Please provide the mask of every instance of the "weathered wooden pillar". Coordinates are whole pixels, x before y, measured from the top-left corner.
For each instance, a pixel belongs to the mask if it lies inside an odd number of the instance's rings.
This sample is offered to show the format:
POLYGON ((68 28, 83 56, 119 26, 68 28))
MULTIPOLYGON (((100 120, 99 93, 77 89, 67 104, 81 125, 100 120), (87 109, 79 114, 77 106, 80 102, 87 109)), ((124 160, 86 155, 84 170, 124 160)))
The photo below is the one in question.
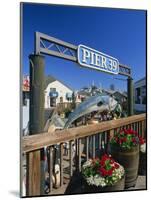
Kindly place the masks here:
MULTIPOLYGON (((44 126, 44 57, 40 55, 31 55, 29 56, 30 62, 30 104, 29 125, 29 135, 37 134, 43 132, 44 126)), ((36 196, 44 194, 44 184, 43 157, 43 150, 38 150, 31 152, 27 153, 27 187, 26 185, 27 192, 27 196, 36 196)))
POLYGON ((128 108, 128 116, 130 116, 134 114, 134 97, 133 92, 134 94, 133 89, 134 91, 133 83, 133 79, 130 77, 128 77, 127 82, 127 102, 128 106, 127 104, 128 108))

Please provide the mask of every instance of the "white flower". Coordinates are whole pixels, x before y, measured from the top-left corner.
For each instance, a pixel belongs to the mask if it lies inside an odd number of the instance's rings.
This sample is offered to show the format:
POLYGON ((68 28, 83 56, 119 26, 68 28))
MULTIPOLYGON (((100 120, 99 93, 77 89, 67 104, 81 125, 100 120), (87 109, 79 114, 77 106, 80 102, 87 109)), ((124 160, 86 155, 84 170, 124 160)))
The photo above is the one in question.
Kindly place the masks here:
POLYGON ((92 160, 90 159, 84 163, 82 167, 84 168, 82 169, 84 169, 91 166, 92 162, 92 160))
POLYGON ((89 185, 102 186, 102 187, 106 186, 105 178, 98 175, 94 175, 96 176, 91 176, 86 178, 86 180, 89 185))
POLYGON ((147 152, 146 151, 146 143, 145 143, 141 145, 140 146, 140 151, 143 153, 147 152))

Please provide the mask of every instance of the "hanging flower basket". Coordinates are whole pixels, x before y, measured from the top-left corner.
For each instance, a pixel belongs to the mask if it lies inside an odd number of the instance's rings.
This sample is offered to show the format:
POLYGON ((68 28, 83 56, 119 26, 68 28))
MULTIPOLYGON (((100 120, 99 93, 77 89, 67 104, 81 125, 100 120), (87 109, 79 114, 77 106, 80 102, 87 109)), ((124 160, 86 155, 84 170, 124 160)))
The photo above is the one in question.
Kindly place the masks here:
POLYGON ((115 133, 114 137, 111 139, 110 144, 111 150, 111 154, 115 160, 116 159, 125 169, 125 188, 133 187, 135 186, 138 174, 139 160, 139 145, 144 143, 144 141, 142 137, 138 136, 138 133, 131 129, 123 129, 120 131, 115 133))
POLYGON ((97 158, 92 160, 92 159, 89 160, 84 163, 82 167, 83 183, 84 187, 84 191, 87 193, 92 193, 108 191, 120 191, 124 189, 125 183, 124 176, 125 172, 123 167, 118 163, 114 161, 110 155, 105 154, 100 158, 102 159, 97 158))

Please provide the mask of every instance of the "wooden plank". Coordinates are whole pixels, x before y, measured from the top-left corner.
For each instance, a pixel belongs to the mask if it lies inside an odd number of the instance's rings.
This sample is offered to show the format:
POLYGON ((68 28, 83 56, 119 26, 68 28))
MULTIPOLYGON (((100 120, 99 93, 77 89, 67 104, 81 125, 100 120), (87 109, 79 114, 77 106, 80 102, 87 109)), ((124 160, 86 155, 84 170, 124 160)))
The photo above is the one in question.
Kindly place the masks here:
POLYGON ((144 121, 142 121, 142 136, 144 139, 144 132, 145 126, 144 125, 144 121))
POLYGON ((141 133, 142 129, 142 122, 140 120, 139 125, 139 136, 142 136, 142 131, 141 133))
POLYGON ((86 160, 90 159, 89 158, 89 137, 86 137, 86 160))
POLYGON ((132 129, 132 124, 131 125, 130 123, 129 128, 132 129))
POLYGON ((110 135, 110 131, 106 131, 108 132, 105 132, 105 150, 107 154, 108 152, 109 147, 110 135))
POLYGON ((81 139, 79 139, 78 142, 78 167, 80 173, 81 171, 81 139))
POLYGON ((26 184, 27 196, 39 196, 40 194, 40 184, 41 180, 39 179, 41 179, 40 170, 41 170, 40 163, 40 150, 36 151, 28 153, 27 154, 27 182, 26 184))
POLYGON ((75 157, 74 162, 75 160, 75 167, 77 171, 78 169, 78 139, 76 139, 75 142, 75 157))
POLYGON ((102 149, 102 135, 103 134, 99 133, 99 142, 98 140, 99 149, 102 149))
POLYGON ((115 129, 113 129, 109 131, 109 135, 110 139, 109 137, 110 141, 114 136, 115 129))
POLYGON ((73 156, 71 155, 73 155, 72 151, 73 153, 72 142, 74 141, 70 141, 69 144, 69 161, 70 175, 70 179, 72 177, 73 173, 73 156))
POLYGON ((53 173, 53 151, 52 153, 53 149, 52 147, 49 147, 49 167, 50 165, 49 170, 49 181, 50 185, 49 186, 50 192, 52 192, 53 183, 53 179, 52 181, 53 177, 52 179, 53 173))
POLYGON ((146 138, 146 137, 147 132, 146 127, 147 129, 146 124, 147 126, 146 121, 146 117, 144 120, 144 138, 146 138))
POLYGON ((136 124, 132 123, 132 129, 135 130, 135 125, 136 124))
POLYGON ((60 147, 60 186, 64 185, 63 184, 63 145, 61 142, 60 147))
POLYGON ((45 157, 44 153, 45 155, 44 148, 39 151, 41 151, 40 154, 40 164, 41 168, 40 166, 41 169, 40 174, 41 174, 40 189, 40 195, 45 195, 45 159, 44 161, 45 157))
POLYGON ((95 158, 95 135, 93 135, 92 138, 92 157, 95 158))
POLYGON ((139 122, 135 123, 137 124, 137 131, 139 135, 139 122))
POLYGON ((27 152, 42 148, 42 147, 46 146, 50 146, 59 143, 61 143, 79 138, 80 138, 92 135, 92 133, 95 134, 106 131, 123 126, 128 125, 128 124, 144 120, 146 118, 146 114, 139 114, 141 115, 136 115, 125 118, 115 120, 107 121, 96 124, 89 125, 85 126, 68 129, 63 130, 54 132, 52 133, 49 133, 38 134, 30 136, 26 136, 22 138, 22 146, 23 152, 27 152), (51 138, 50 135, 50 134, 51 134, 51 138))

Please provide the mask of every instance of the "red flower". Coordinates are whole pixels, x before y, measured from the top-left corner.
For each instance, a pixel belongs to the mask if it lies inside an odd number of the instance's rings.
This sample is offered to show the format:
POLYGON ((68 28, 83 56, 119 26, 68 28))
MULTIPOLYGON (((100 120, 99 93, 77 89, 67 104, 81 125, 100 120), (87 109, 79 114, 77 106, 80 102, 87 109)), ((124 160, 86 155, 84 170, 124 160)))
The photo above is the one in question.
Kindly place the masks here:
POLYGON ((105 162, 108 158, 106 154, 104 155, 103 155, 100 161, 100 165, 103 166, 105 166, 105 162))
POLYGON ((118 163, 115 162, 114 165, 115 168, 118 169, 120 167, 118 163))
POLYGON ((124 129, 124 133, 126 134, 130 134, 128 130, 124 129))
POLYGON ((106 170, 105 168, 101 167, 100 170, 101 176, 105 177, 106 176, 111 176, 113 171, 113 168, 109 169, 111 170, 106 170))
POLYGON ((123 138, 120 138, 119 141, 120 146, 123 142, 123 138))
POLYGON ((113 172, 113 169, 109 169, 111 170, 108 170, 108 176, 111 176, 113 172))
POLYGON ((106 169, 102 167, 101 166, 100 171, 101 175, 103 176, 107 176, 108 174, 106 169))
POLYGON ((134 130, 130 129, 127 130, 129 134, 134 134, 134 130))
POLYGON ((145 143, 145 141, 140 135, 139 140, 139 142, 141 145, 145 143))
POLYGON ((138 142, 136 140, 136 138, 132 138, 132 142, 134 143, 138 142))
POLYGON ((123 134, 124 130, 122 128, 120 131, 120 134, 123 134))
POLYGON ((115 162, 113 158, 110 159, 110 164, 114 164, 114 162, 115 162))

